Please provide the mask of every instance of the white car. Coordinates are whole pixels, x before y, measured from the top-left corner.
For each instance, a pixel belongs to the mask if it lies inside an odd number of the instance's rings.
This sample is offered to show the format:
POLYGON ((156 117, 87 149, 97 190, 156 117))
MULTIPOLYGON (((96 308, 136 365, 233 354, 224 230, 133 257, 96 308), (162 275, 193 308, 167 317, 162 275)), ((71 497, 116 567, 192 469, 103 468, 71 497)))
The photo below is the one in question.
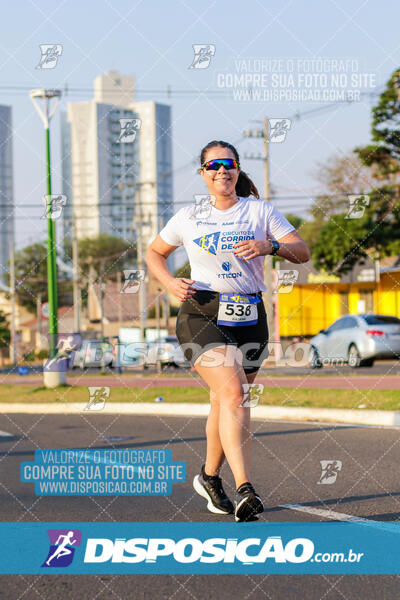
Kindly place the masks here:
POLYGON ((355 315, 347 314, 336 321, 327 329, 322 330, 310 340, 309 363, 312 368, 321 368, 324 364, 341 364, 346 363, 351 367, 372 366, 375 359, 388 358, 400 358, 400 319, 395 316, 375 314, 363 314, 355 315))

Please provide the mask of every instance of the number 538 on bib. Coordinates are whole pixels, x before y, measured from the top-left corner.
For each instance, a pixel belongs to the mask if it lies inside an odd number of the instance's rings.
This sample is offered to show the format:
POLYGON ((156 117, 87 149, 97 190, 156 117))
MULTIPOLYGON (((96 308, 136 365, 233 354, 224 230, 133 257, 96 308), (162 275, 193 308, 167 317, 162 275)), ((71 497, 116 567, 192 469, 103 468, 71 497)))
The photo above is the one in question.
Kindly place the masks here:
POLYGON ((217 322, 218 325, 235 326, 243 326, 254 325, 257 323, 258 319, 257 303, 260 302, 260 298, 249 294, 231 295, 224 293, 220 293, 219 300, 219 306, 217 322))

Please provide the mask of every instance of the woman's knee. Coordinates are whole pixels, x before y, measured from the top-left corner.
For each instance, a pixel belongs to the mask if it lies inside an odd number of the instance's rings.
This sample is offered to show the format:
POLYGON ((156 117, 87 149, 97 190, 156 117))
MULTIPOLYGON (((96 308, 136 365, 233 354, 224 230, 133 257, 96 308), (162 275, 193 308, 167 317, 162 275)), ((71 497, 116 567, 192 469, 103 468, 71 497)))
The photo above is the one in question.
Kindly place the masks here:
POLYGON ((231 409, 235 409, 241 406, 243 401, 244 393, 243 386, 239 384, 234 384, 217 393, 217 398, 219 402, 220 406, 231 409))

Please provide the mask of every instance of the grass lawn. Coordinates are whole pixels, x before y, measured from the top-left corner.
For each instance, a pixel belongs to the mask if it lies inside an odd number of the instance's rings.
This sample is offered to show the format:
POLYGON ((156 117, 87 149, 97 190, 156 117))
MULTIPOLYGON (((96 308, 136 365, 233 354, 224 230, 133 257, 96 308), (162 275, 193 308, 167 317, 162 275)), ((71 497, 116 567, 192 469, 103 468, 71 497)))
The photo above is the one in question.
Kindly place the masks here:
MULTIPOLYGON (((327 390, 282 388, 266 389, 260 398, 260 404, 279 406, 338 408, 350 408, 390 410, 400 410, 400 390, 347 390, 333 389, 327 390)), ((10 385, 3 384, 0 388, 0 402, 9 403, 77 402, 81 403, 89 401, 89 393, 86 386, 69 386, 61 387, 55 390, 49 390, 42 387, 10 385)), ((164 387, 160 386, 147 389, 133 387, 129 388, 112 388, 108 402, 153 402, 157 396, 162 396, 165 402, 185 402, 208 403, 208 392, 202 388, 180 387, 164 387)))

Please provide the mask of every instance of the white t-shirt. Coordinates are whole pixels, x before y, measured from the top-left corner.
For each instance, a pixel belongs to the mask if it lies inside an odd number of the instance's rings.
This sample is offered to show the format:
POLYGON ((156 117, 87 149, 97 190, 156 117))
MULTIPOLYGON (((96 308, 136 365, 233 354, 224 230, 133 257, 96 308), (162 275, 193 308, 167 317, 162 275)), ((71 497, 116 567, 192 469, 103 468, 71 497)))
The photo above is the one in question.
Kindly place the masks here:
POLYGON ((259 199, 239 197, 237 203, 229 209, 221 210, 209 205, 206 216, 200 217, 195 216, 193 205, 181 208, 167 223, 160 233, 161 238, 167 243, 174 246, 184 246, 188 255, 191 268, 191 278, 194 282, 193 287, 200 290, 211 290, 227 293, 253 293, 267 289, 264 283, 264 255, 246 261, 234 255, 233 245, 240 241, 250 239, 263 240, 267 239, 278 240, 295 229, 279 211, 269 203, 259 199))

